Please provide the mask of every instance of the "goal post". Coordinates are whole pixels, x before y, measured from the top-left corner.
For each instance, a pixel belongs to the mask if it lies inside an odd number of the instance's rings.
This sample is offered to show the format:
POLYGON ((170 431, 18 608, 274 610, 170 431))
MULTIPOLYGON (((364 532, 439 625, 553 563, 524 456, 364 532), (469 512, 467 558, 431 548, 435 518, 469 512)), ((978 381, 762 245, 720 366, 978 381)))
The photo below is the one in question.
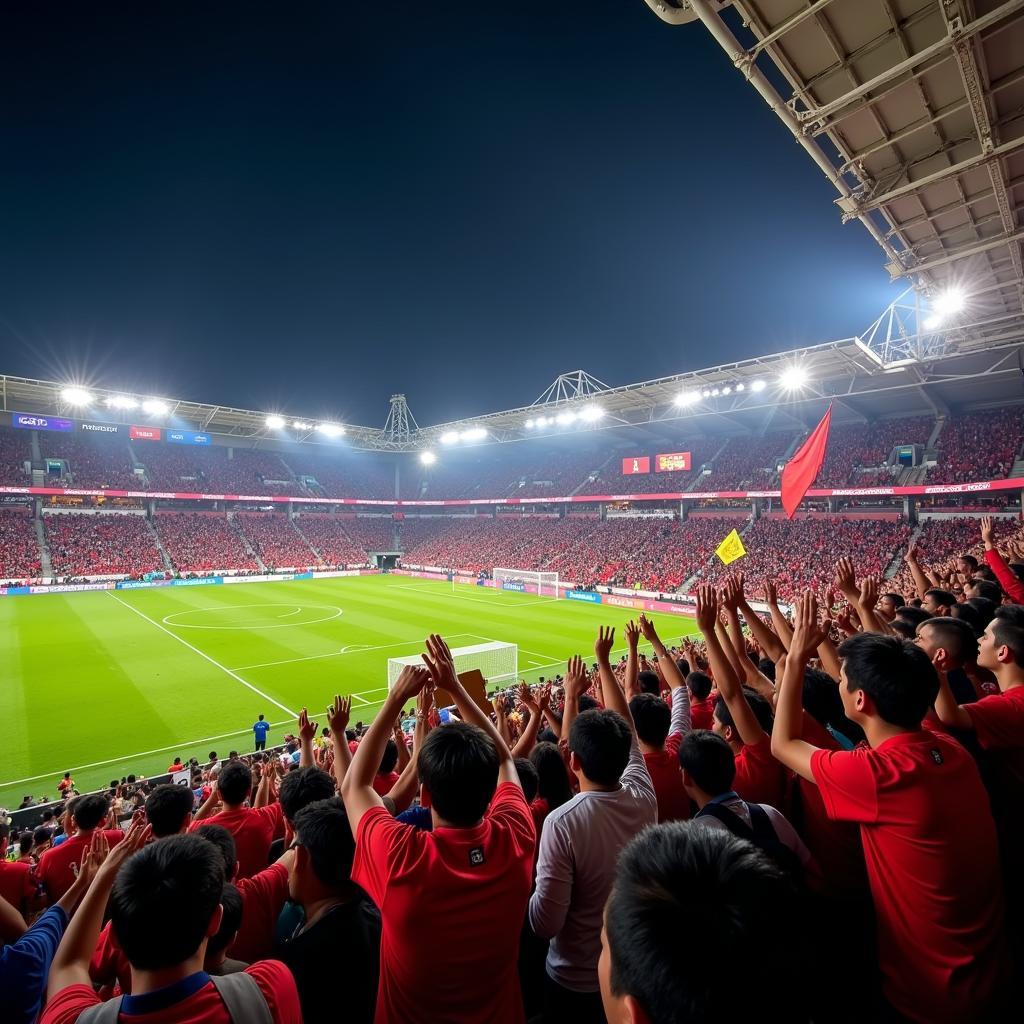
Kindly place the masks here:
POLYGON ((546 572, 497 567, 492 570, 492 578, 496 589, 519 592, 535 593, 539 597, 559 599, 559 574, 555 572, 546 572))
MULTIPOLYGON (((477 668, 488 683, 506 683, 514 681, 518 678, 518 648, 516 644, 497 641, 492 641, 484 643, 452 649, 453 660, 457 674, 477 668)), ((422 666, 424 661, 420 655, 388 659, 388 689, 391 689, 404 667, 411 665, 422 666)))

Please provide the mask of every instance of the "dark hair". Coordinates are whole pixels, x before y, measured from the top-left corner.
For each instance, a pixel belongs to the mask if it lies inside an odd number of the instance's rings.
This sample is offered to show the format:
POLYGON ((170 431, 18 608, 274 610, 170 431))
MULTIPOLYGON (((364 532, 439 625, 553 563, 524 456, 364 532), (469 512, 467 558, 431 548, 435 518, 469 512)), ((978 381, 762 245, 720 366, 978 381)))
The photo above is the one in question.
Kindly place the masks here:
POLYGON ((687 734, 681 742, 678 755, 680 765, 700 789, 714 797, 732 791, 735 774, 735 758, 731 748, 724 738, 709 730, 697 729, 687 734))
POLYGON ((252 776, 249 767, 238 761, 231 761, 224 765, 219 774, 217 780, 218 789, 223 802, 228 805, 235 806, 242 804, 249 794, 252 786, 252 776))
POLYGON ((293 822, 294 831, 299 842, 308 853, 314 875, 324 885, 337 890, 349 889, 355 845, 345 807, 341 799, 336 797, 315 802, 300 810, 293 822))
POLYGON ((223 909, 223 914, 220 927, 217 933, 207 941, 207 955, 219 953, 227 947, 233 940, 240 928, 243 916, 243 902, 242 897, 235 885, 229 882, 225 882, 222 888, 220 902, 223 909))
POLYGON ((172 835, 180 831, 182 825, 191 814, 194 806, 194 795, 189 787, 170 784, 165 784, 156 787, 146 800, 145 807, 146 818, 151 826, 154 837, 160 838, 172 835))
POLYGON ((19 852, 20 856, 24 856, 30 853, 32 849, 34 841, 33 831, 26 830, 20 833, 19 838, 19 852))
POLYGON ((53 834, 51 830, 43 824, 35 828, 32 833, 33 841, 33 846, 40 846, 52 840, 53 834))
POLYGON ((1011 605, 1003 605, 996 609, 994 615, 994 619, 1004 620, 1011 623, 1016 626, 1024 628, 1024 606, 1015 604, 1011 605))
POLYGON ((230 832, 222 826, 214 824, 199 825, 194 834, 217 847, 223 861, 225 879, 229 880, 234 877, 237 861, 237 851, 234 838, 230 832))
POLYGON ((676 660, 676 667, 685 682, 691 670, 691 666, 686 658, 681 657, 676 660))
POLYGON ((974 579, 969 585, 973 587, 976 592, 974 596, 980 598, 984 598, 997 605, 1001 602, 1003 595, 1002 589, 998 584, 988 580, 982 579, 974 579))
POLYGON ((928 589, 925 594, 925 597, 931 596, 938 605, 946 606, 951 608, 957 603, 955 595, 941 588, 934 587, 928 589))
POLYGON ((864 738, 862 728, 846 717, 837 681, 823 671, 806 667, 804 674, 803 693, 803 707, 821 725, 842 734, 856 743, 864 738))
POLYGON ((978 613, 980 627, 979 631, 979 635, 983 632, 985 627, 991 622, 994 617, 999 604, 983 597, 973 597, 960 604, 960 608, 967 606, 974 609, 978 613))
POLYGON ((561 752, 555 742, 539 742, 530 752, 529 758, 538 773, 538 793, 548 804, 551 811, 572 799, 574 795, 568 770, 561 752))
POLYGON ((637 678, 637 684, 641 693, 657 695, 661 693, 661 684, 658 676, 654 671, 645 670, 639 672, 637 678))
POLYGON ((997 614, 992 624, 992 633, 996 644, 1000 646, 1007 646, 1010 650, 1017 665, 1024 665, 1024 627, 1009 617, 997 614))
POLYGON ((157 969, 181 964, 198 950, 220 902, 224 881, 223 861, 217 849, 199 836, 186 834, 168 837, 144 847, 121 866, 110 899, 112 926, 119 943, 132 966, 138 969, 157 969))
POLYGON ((480 728, 461 722, 452 722, 433 729, 427 736, 418 755, 419 778, 430 795, 432 805, 442 819, 458 827, 468 827, 480 821, 494 795, 497 784, 499 761, 498 753, 491 738, 480 728))
POLYGON ((709 676, 705 673, 699 670, 695 670, 689 674, 686 680, 686 684, 695 699, 704 700, 710 695, 713 684, 709 676))
POLYGON ((887 598, 892 601, 895 607, 898 608, 904 604, 904 595, 891 591, 889 592, 883 592, 880 596, 880 598, 887 598))
POLYGON ((100 825, 108 814, 110 803, 109 797, 105 794, 87 794, 76 798, 72 806, 72 812, 75 825, 83 831, 91 830, 100 825))
POLYGON ((589 710, 596 710, 600 709, 600 705, 596 699, 588 694, 583 694, 578 698, 577 703, 578 713, 582 713, 589 710))
POLYGON ((264 714, 262 713, 261 712, 258 716, 258 720, 262 721, 263 719, 264 721, 264 714))
POLYGON ((897 608, 896 616, 912 624, 915 628, 922 623, 932 617, 931 613, 919 607, 908 605, 897 608))
MULTIPOLYGON (((767 734, 772 732, 774 718, 771 706, 767 700, 760 694, 746 687, 742 687, 742 693, 762 728, 767 734)), ((715 703, 714 714, 723 726, 735 728, 735 724, 731 713, 724 699, 720 695, 715 703)))
POLYGON ((839 646, 838 654, 843 661, 848 693, 860 689, 872 698, 879 716, 886 722, 907 729, 918 729, 925 714, 934 702, 939 688, 937 673, 925 652, 911 642, 882 634, 861 633, 847 639, 839 646))
POLYGON ((281 782, 279 800, 284 817, 293 823, 299 811, 312 803, 329 799, 336 795, 334 781, 328 773, 315 766, 306 766, 288 773, 281 782))
POLYGON ((891 629, 906 639, 913 640, 916 635, 916 627, 910 622, 897 616, 888 624, 891 629))
POLYGON ((382 774, 386 775, 392 772, 395 768, 398 758, 398 749, 394 739, 388 739, 382 756, 378 770, 378 774, 382 774))
POLYGON ((515 763, 521 786, 527 803, 532 802, 537 795, 539 784, 539 778, 537 770, 528 758, 516 758, 515 763))
POLYGON ((770 658, 765 656, 760 658, 757 663, 758 670, 767 678, 773 682, 776 680, 776 663, 770 658))
POLYGON ((581 769, 586 778, 600 786, 612 787, 618 782, 628 762, 632 736, 632 732, 623 717, 611 710, 589 710, 577 716, 570 727, 569 748, 579 759, 581 769))
POLYGON ((919 629, 928 628, 932 631, 939 646, 945 649, 953 660, 962 663, 977 660, 978 646, 975 631, 968 621, 953 617, 935 617, 922 624, 919 629))
POLYGON ((960 554, 958 559, 968 565, 973 573, 978 569, 979 565, 977 558, 969 554, 960 554))
MULTIPOLYGON (((728 998, 730 1020, 764 1015, 764 995, 778 983, 779 960, 764 957, 765 948, 798 948, 796 917, 791 910, 795 892, 792 882, 776 864, 750 844, 724 831, 691 823, 675 822, 648 827, 626 846, 619 859, 615 881, 606 906, 605 927, 610 956, 612 993, 634 997, 652 1024, 701 1024, 722 1019, 722 998, 728 998), (677 934, 682 918, 702 939, 699 957, 686 943, 666 939, 677 934), (737 984, 736 964, 743 964, 742 983, 737 984)), ((783 965, 785 991, 799 991, 798 973, 804 960, 798 955, 783 965)), ((804 1019, 799 1012, 786 1013, 793 1020, 804 1019)))
POLYGON ((629 709, 633 718, 638 738, 648 745, 660 747, 664 744, 669 732, 671 721, 671 711, 660 696, 650 693, 640 693, 629 702, 629 709))

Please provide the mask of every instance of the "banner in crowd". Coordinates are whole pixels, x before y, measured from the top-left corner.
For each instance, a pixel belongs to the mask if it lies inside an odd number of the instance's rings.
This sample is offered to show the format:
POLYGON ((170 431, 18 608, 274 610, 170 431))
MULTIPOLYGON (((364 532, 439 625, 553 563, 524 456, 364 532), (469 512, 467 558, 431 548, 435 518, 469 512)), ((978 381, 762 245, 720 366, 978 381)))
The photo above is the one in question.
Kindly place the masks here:
POLYGON ((78 421, 78 427, 80 432, 87 434, 91 434, 109 436, 115 436, 124 434, 126 430, 125 425, 88 421, 78 421))
POLYGON ((72 420, 57 417, 13 412, 12 417, 12 426, 17 428, 69 432, 75 428, 72 420))
POLYGON ((724 565, 728 565, 746 555, 746 550, 737 530, 733 529, 717 547, 715 553, 724 565))
POLYGON ((162 434, 161 428, 146 426, 140 426, 132 425, 129 430, 129 435, 131 439, 138 440, 160 441, 162 434))
POLYGON ((212 439, 210 434, 191 431, 179 430, 165 430, 165 440, 170 443, 192 445, 199 445, 208 446, 212 444, 212 439))

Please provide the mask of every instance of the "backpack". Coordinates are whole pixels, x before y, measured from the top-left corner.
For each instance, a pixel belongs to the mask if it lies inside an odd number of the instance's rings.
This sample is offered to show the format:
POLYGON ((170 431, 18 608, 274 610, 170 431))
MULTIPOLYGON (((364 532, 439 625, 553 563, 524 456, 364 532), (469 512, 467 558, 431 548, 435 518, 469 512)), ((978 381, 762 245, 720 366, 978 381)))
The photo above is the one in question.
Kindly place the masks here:
MULTIPOLYGON (((233 1024, 273 1024, 273 1018, 265 997, 255 980, 245 972, 210 978, 227 1009, 233 1024)), ((84 1010, 77 1018, 77 1024, 118 1024, 122 996, 84 1010)))
POLYGON ((744 802, 750 815, 751 825, 747 825, 742 818, 721 803, 710 803, 697 812, 696 818, 703 816, 714 817, 725 825, 732 834, 751 843, 762 851, 790 876, 797 883, 803 883, 803 867, 795 853, 779 839, 767 813, 760 805, 744 802))

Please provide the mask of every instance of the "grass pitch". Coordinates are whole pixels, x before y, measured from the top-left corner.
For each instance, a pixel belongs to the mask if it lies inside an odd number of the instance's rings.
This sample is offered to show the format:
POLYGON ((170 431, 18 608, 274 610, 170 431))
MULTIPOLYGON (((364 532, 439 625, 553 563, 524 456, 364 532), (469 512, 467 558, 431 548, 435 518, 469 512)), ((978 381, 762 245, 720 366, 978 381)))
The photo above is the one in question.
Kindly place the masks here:
MULTIPOLYGON (((372 576, 333 579, 186 588, 72 593, 10 598, 0 603, 0 714, 7 742, 0 775, 0 806, 16 807, 25 793, 54 797, 61 774, 70 768, 80 791, 99 788, 131 771, 148 776, 164 771, 177 755, 205 760, 210 750, 252 749, 252 723, 260 712, 272 723, 271 744, 294 729, 296 712, 306 705, 317 716, 336 692, 354 694, 353 720, 371 720, 385 698, 387 659, 418 654, 428 633, 438 631, 456 648, 494 639, 519 644, 519 674, 530 682, 563 668, 567 657, 578 652, 591 659, 598 625, 617 626, 616 648, 625 651, 623 624, 635 611, 567 601, 399 576, 372 576)), ((662 638, 669 644, 696 630, 690 617, 653 615, 662 638)))

